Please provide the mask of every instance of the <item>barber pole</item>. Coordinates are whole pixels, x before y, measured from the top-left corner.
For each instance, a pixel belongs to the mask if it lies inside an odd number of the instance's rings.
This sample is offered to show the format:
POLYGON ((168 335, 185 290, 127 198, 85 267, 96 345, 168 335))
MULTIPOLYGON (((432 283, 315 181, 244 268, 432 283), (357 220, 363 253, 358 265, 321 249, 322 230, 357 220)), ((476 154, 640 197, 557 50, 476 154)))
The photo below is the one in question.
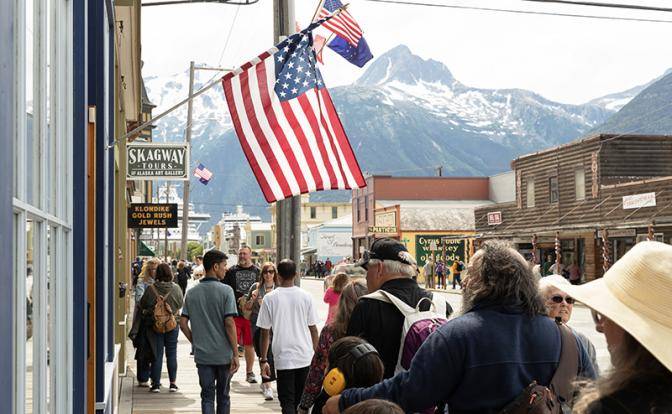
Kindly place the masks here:
POLYGON ((538 241, 537 236, 535 233, 532 238, 532 244, 533 258, 533 262, 535 265, 540 263, 539 262, 537 254, 537 243, 538 241))
POLYGON ((603 228, 602 233, 603 266, 603 270, 605 274, 611 265, 610 250, 610 244, 608 238, 608 231, 603 228))
POLYGON ((561 268, 560 270, 561 262, 561 246, 559 236, 559 232, 556 232, 555 244, 556 264, 556 274, 561 274, 561 268))

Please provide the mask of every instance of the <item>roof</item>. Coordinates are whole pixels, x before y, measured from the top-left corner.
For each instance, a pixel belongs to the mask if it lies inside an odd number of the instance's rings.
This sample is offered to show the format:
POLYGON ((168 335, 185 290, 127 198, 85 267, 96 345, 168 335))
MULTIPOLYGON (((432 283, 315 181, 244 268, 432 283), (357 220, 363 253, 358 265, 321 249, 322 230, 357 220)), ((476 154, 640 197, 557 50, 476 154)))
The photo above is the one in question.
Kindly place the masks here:
POLYGON ((307 226, 311 229, 313 228, 336 227, 344 227, 351 228, 352 224, 352 214, 348 214, 329 221, 327 221, 317 225, 311 226, 307 226))
POLYGON ((400 207, 400 223, 401 229, 405 231, 420 230, 426 231, 433 230, 458 230, 471 231, 475 230, 475 225, 474 206, 458 207, 454 205, 434 205, 429 208, 425 205, 407 205, 402 204, 400 207))

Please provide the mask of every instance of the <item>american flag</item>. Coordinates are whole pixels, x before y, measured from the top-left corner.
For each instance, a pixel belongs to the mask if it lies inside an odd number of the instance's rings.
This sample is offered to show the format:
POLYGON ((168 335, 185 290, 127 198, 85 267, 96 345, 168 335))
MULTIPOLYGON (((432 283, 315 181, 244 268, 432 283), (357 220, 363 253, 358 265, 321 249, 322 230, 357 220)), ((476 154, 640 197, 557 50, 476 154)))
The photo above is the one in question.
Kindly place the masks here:
MULTIPOLYGON (((323 26, 344 39, 356 48, 362 35, 362 31, 359 25, 347 10, 342 10, 339 14, 330 19, 323 24, 323 26)), ((324 0, 319 13, 319 18, 324 18, 330 15, 343 6, 340 0, 324 0)))
POLYGON ((210 171, 201 163, 200 162, 198 166, 194 171, 194 176, 198 177, 200 182, 206 185, 208 184, 208 183, 211 179, 213 175, 211 171, 210 171))
POLYGON ((330 96, 315 62, 311 31, 323 21, 318 21, 299 33, 292 35, 278 45, 223 77, 223 88, 236 133, 249 163, 268 203, 296 195, 320 190, 361 188, 365 186, 365 181, 330 96))

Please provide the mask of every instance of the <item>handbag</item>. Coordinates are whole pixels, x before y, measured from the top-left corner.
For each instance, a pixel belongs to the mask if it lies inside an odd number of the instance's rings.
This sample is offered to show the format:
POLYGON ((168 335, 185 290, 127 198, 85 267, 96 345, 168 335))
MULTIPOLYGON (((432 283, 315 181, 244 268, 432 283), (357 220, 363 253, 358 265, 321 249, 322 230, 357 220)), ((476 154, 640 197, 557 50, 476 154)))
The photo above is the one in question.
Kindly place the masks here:
POLYGON ((238 299, 238 304, 244 318, 248 320, 251 318, 252 311, 252 307, 250 306, 248 310, 247 307, 248 303, 248 299, 246 295, 244 295, 238 299))

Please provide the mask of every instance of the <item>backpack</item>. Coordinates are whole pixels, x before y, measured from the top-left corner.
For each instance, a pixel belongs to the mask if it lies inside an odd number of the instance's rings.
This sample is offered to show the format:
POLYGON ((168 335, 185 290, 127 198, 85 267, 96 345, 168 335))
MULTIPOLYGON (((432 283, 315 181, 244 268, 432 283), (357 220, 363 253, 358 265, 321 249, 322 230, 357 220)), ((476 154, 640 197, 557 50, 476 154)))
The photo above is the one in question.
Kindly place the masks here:
POLYGON ((150 287, 153 291, 156 297, 156 302, 153 311, 153 318, 154 322, 152 327, 155 332, 161 334, 169 332, 175 329, 177 326, 171 306, 166 301, 170 294, 172 293, 170 292, 164 296, 160 296, 154 285, 150 285, 150 287))
POLYGON ((558 322, 558 327, 561 334, 561 354, 559 363, 548 387, 538 384, 535 380, 520 392, 519 396, 498 413, 500 414, 560 414, 564 412, 571 412, 573 393, 572 383, 578 373, 578 350, 575 337, 569 328, 558 322))
POLYGON ((446 316, 446 306, 445 301, 441 300, 434 302, 429 297, 423 297, 417 304, 415 308, 411 307, 397 297, 390 293, 380 289, 363 297, 394 304, 404 317, 398 360, 395 370, 395 374, 409 369, 412 359, 421 345, 427 338, 432 333, 447 322, 446 316), (430 302, 430 310, 426 311, 420 311, 420 306, 424 300, 430 302))

